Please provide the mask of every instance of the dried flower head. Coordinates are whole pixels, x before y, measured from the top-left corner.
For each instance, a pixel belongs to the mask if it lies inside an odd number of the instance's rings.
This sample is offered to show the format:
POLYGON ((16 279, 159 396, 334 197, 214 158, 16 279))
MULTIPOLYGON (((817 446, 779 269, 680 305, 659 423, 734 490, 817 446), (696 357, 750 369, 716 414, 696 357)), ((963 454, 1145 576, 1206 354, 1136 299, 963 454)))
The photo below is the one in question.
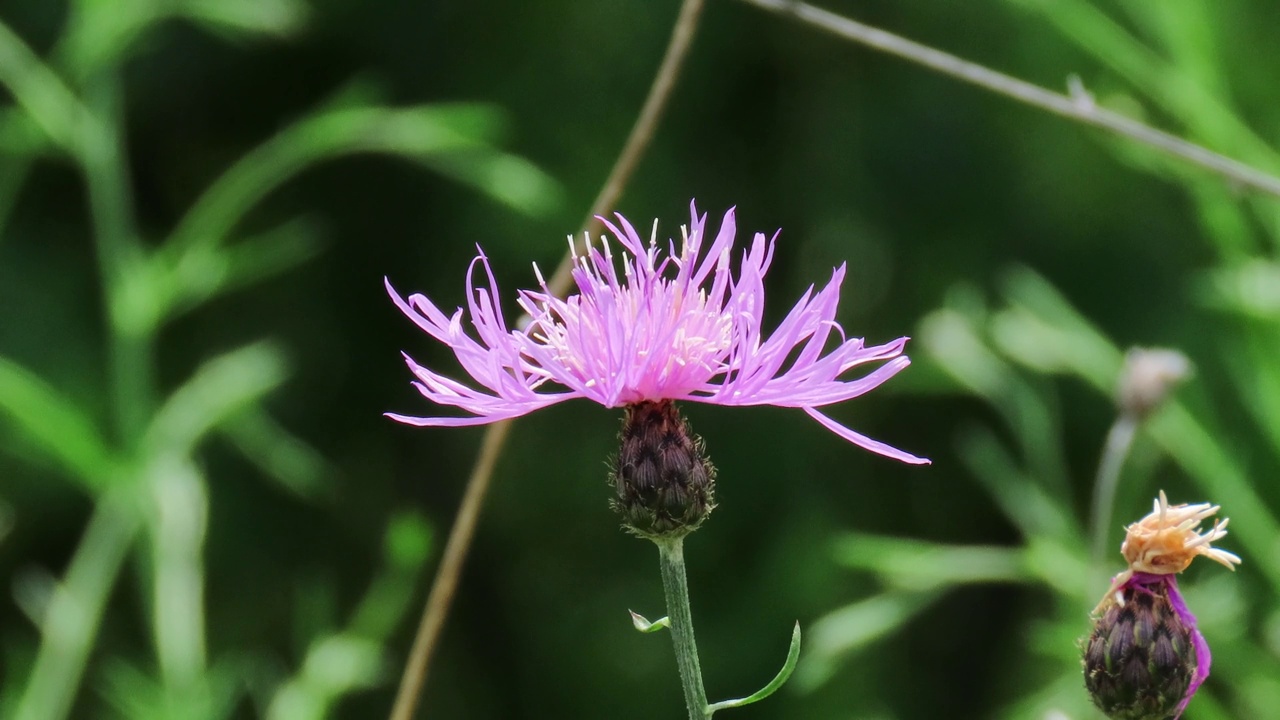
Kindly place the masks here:
POLYGON ((1210 544, 1227 536, 1228 517, 1215 521, 1213 527, 1202 533, 1199 529, 1200 523, 1218 513, 1220 506, 1207 503, 1191 505, 1185 504, 1169 506, 1165 492, 1161 491, 1153 506, 1153 511, 1141 520, 1127 527, 1126 537, 1121 546, 1121 552, 1129 564, 1131 571, 1159 574, 1179 573, 1186 569, 1195 557, 1205 556, 1233 570, 1242 560, 1237 556, 1210 544))
POLYGON ((1216 514, 1221 507, 1207 503, 1170 506, 1162 490, 1150 514, 1128 527, 1121 549, 1129 568, 1117 575, 1093 614, 1093 630, 1085 646, 1085 683, 1094 701, 1108 716, 1120 720, 1164 720, 1179 717, 1210 672, 1210 650, 1179 590, 1176 577, 1198 556, 1208 557, 1232 570, 1242 559, 1211 544, 1227 535, 1225 518, 1201 533, 1200 523, 1216 514))
POLYGON ((482 389, 477 389, 426 368, 405 356, 420 392, 434 403, 459 408, 469 416, 388 416, 418 426, 466 426, 514 418, 571 398, 586 398, 610 408, 671 399, 723 405, 769 405, 799 408, 838 436, 872 451, 913 464, 929 461, 853 432, 816 409, 860 396, 880 385, 910 364, 903 352, 907 337, 874 347, 847 336, 835 318, 844 265, 835 269, 825 289, 806 291, 772 334, 764 336, 764 277, 772 258, 774 241, 757 232, 733 275, 730 264, 736 230, 733 209, 727 212, 714 239, 707 243, 706 220, 691 204, 691 218, 678 246, 671 241, 663 252, 655 233, 646 243, 620 214, 616 225, 601 218, 623 250, 616 259, 608 239, 573 257, 577 293, 557 299, 534 266, 540 289, 520 291, 517 302, 531 319, 526 327, 509 329, 502 315, 500 297, 487 259, 481 251, 468 272, 468 305, 448 317, 422 294, 403 299, 387 282, 387 289, 397 306, 423 330, 452 349, 463 368, 482 389), (857 367, 883 363, 861 377, 844 378, 857 367), (474 282, 476 266, 483 266, 486 283, 474 282), (473 338, 463 322, 466 315, 477 337, 473 338))

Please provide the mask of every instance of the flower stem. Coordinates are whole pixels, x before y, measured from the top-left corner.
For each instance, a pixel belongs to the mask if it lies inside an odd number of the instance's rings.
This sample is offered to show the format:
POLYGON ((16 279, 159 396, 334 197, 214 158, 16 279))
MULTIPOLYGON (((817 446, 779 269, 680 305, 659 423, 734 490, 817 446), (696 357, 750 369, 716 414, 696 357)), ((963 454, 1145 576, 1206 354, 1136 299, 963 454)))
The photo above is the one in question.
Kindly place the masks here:
POLYGON ((1110 429, 1099 465, 1093 492, 1090 532, 1092 536, 1091 561, 1095 574, 1105 579, 1104 560, 1121 470, 1132 446, 1139 420, 1127 413, 1121 413, 1110 429))
MULTIPOLYGON (((502 450, 509 430, 509 420, 490 425, 487 429, 452 530, 447 541, 444 557, 435 577, 390 715, 391 720, 409 720, 416 711, 429 669, 430 658, 445 622, 474 533, 477 518, 483 506, 493 469, 502 450)), ((666 52, 642 109, 605 184, 590 210, 585 227, 597 228, 595 217, 611 210, 624 190, 654 135, 689 52, 705 0, 683 0, 666 52)), ((551 293, 561 296, 571 288, 572 254, 567 252, 549 283, 551 293)))
POLYGON ((710 716, 707 698, 703 683, 694 634, 683 554, 683 537, 655 540, 660 552, 661 571, 672 639, 690 720, 704 720, 710 716))
POLYGON ((52 594, 40 625, 42 639, 22 697, 13 716, 17 720, 61 720, 70 714, 115 581, 139 530, 140 518, 124 490, 108 490, 98 500, 83 537, 73 556, 65 577, 52 594))
POLYGON ((123 133, 123 89, 115 67, 99 70, 86 90, 86 103, 96 122, 86 125, 83 133, 81 159, 98 253, 110 329, 109 364, 117 416, 119 439, 127 452, 134 452, 155 405, 154 345, 156 326, 146 318, 147 294, 143 247, 139 243, 132 209, 131 182, 123 133))
POLYGON ((449 606, 454 596, 464 563, 493 473, 493 469, 510 429, 511 421, 506 420, 491 424, 485 434, 477 462, 468 481, 457 518, 451 530, 405 667, 389 720, 413 720, 426 680, 431 653, 442 631, 449 606))
POLYGON ((801 22, 848 40, 929 68, 937 72, 1026 104, 1133 140, 1216 173, 1229 181, 1275 196, 1280 196, 1280 178, 1190 142, 1135 121, 1119 113, 1102 108, 1082 89, 1069 96, 1056 93, 954 56, 797 0, 743 0, 743 2, 779 15, 790 16, 801 22))

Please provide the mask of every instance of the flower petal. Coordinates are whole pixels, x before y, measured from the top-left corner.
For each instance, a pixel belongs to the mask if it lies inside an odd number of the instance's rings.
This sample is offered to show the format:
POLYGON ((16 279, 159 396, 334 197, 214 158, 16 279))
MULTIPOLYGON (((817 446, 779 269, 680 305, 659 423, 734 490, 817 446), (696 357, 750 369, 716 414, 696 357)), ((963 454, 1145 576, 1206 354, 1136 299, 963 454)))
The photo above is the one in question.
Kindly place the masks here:
POLYGON ((915 456, 860 434, 840 424, 812 408, 803 408, 806 413, 825 427, 839 436, 863 448, 879 454, 911 464, 931 464, 931 460, 915 456))

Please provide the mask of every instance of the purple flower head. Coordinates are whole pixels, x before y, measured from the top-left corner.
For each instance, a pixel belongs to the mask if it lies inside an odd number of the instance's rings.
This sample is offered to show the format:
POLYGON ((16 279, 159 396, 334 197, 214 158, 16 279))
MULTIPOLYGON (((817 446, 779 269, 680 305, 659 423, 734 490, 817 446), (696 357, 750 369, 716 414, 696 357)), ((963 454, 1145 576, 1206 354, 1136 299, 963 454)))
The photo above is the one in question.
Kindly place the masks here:
POLYGON ((854 432, 816 409, 855 398, 879 386, 910 364, 903 352, 907 337, 870 347, 860 338, 848 338, 835 319, 844 266, 837 267, 826 287, 816 293, 811 285, 771 335, 763 335, 764 278, 773 254, 774 241, 757 232, 733 275, 730 267, 736 228, 733 209, 727 212, 714 239, 707 245, 706 220, 691 203, 691 219, 678 248, 672 240, 664 253, 654 237, 645 242, 626 219, 617 214, 617 225, 600 218, 621 247, 617 258, 608 238, 574 258, 573 276, 578 292, 562 300, 553 295, 535 264, 540 289, 520 291, 518 303, 530 319, 526 327, 509 329, 501 311, 499 295, 488 260, 481 250, 468 271, 468 305, 448 317, 423 294, 404 299, 387 283, 387 290, 398 307, 433 338, 448 345, 480 390, 424 367, 405 355, 420 392, 434 403, 459 408, 468 417, 387 415, 396 421, 419 426, 460 426, 485 424, 516 417, 571 398, 586 398, 610 408, 646 401, 679 400, 724 405, 769 405, 800 408, 826 428, 863 448, 909 463, 930 462, 854 432), (842 379, 861 365, 884 362, 862 376, 842 379), (476 266, 483 267, 486 283, 475 282, 476 266), (468 314, 475 338, 463 325, 468 314), (834 347, 823 353, 834 336, 834 347))
POLYGON ((1178 588, 1176 574, 1155 574, 1136 572, 1126 582, 1120 591, 1131 590, 1153 592, 1153 588, 1162 586, 1171 606, 1182 626, 1190 631, 1191 644, 1195 659, 1195 670, 1185 694, 1175 709, 1173 719, 1178 720, 1193 697, 1210 674, 1211 662, 1211 653, 1207 642, 1198 627, 1196 618, 1190 610, 1178 588))
POLYGON ((1210 673, 1211 654, 1207 643, 1178 588, 1176 577, 1198 557, 1205 556, 1232 570, 1242 561, 1237 555, 1211 545, 1227 535, 1228 520, 1223 518, 1202 533, 1199 526, 1221 508, 1210 503, 1170 505, 1161 490, 1150 514, 1127 527, 1121 550, 1130 567, 1114 577, 1109 589, 1093 612, 1094 630, 1087 644, 1085 658, 1086 684, 1097 704, 1109 713, 1124 708, 1127 717, 1171 717, 1177 720, 1210 673), (1192 651, 1189 658, 1182 652, 1182 638, 1192 651))

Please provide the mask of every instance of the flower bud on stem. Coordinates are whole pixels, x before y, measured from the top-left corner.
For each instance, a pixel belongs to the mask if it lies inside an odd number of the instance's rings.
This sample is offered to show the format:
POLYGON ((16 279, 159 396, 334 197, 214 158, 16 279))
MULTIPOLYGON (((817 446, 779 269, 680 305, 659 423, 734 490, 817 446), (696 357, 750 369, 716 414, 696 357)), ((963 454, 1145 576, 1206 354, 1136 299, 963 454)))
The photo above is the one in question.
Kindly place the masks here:
POLYGON ((700 525, 714 507, 714 469, 705 455, 702 441, 691 432, 672 400, 638 402, 627 407, 620 439, 620 448, 610 477, 617 494, 611 505, 622 517, 624 528, 635 535, 652 540, 659 548, 662 579, 672 639, 690 720, 706 720, 710 713, 702 678, 694 634, 683 553, 683 538, 700 525))
POLYGON ((652 623, 632 611, 632 621, 638 631, 652 632, 663 627, 670 627, 689 720, 708 720, 719 710, 740 707, 766 699, 785 683, 796 666, 800 647, 800 625, 795 626, 786 662, 779 674, 762 689, 746 697, 708 704, 694 634, 683 553, 684 537, 698 528, 714 507, 714 468, 707 459, 701 439, 691 433, 672 400, 640 401, 627 406, 620 438, 620 448, 609 479, 617 492, 611 506, 622 516, 624 529, 654 542, 659 548, 662 580, 668 616, 652 623))
POLYGON ((638 536, 654 539, 683 537, 697 528, 714 508, 714 468, 706 457, 701 439, 692 434, 672 400, 638 402, 628 406, 620 438, 620 447, 611 478, 616 491, 613 508, 622 515, 624 528, 638 536))
POLYGON ((1110 603, 1102 614, 1095 618, 1093 629, 1085 646, 1084 663, 1085 685, 1096 705, 1109 717, 1118 720, 1165 720, 1179 712, 1198 668, 1208 660, 1196 651, 1195 628, 1184 621, 1172 601, 1177 592, 1175 575, 1140 575, 1129 581, 1117 593, 1120 599, 1110 603))

